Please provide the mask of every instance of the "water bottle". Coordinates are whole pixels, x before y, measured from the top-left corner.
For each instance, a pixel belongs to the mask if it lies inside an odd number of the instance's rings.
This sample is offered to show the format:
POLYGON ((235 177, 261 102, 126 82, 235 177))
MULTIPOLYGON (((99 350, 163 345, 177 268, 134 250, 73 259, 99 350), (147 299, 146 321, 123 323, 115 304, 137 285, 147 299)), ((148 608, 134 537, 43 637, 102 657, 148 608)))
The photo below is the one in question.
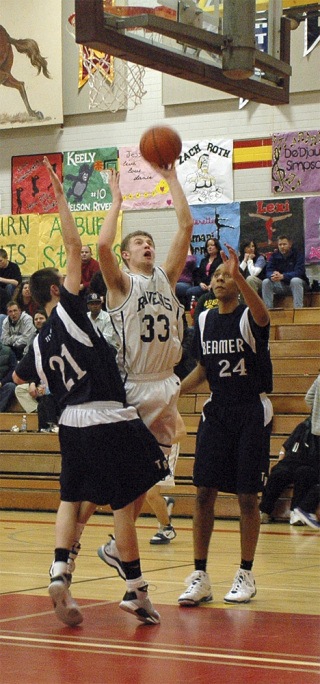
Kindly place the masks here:
POLYGON ((196 304, 197 304, 195 296, 194 295, 191 297, 190 308, 190 314, 192 318, 194 317, 195 307, 196 309, 196 304))
POLYGON ((26 432, 27 430, 27 419, 26 415, 23 415, 21 425, 20 431, 22 432, 26 432))

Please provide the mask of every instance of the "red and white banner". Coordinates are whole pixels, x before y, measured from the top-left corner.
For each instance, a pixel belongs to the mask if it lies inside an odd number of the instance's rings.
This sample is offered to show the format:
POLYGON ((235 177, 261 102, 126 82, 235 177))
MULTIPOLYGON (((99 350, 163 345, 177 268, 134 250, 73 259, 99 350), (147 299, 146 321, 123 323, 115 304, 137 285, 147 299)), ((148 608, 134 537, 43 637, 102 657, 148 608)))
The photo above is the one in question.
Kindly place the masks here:
MULTIPOLYGON (((37 154, 33 155, 16 156, 12 157, 12 178, 11 182, 12 198, 12 214, 45 214, 57 212, 57 205, 52 185, 49 178, 48 173, 43 163, 44 154, 37 154)), ((62 161, 63 157, 62 153, 48 153, 46 155, 58 176, 62 182, 62 161)))

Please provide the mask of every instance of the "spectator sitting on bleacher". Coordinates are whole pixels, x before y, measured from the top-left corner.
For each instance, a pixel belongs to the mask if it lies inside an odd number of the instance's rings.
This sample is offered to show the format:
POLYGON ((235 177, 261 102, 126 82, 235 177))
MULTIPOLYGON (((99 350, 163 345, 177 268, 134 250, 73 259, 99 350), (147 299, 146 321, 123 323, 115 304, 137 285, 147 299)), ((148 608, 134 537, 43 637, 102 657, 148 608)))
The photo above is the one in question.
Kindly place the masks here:
MULTIPOLYGON (((15 394, 18 401, 22 408, 25 413, 29 413, 36 412, 38 409, 37 394, 36 390, 36 386, 35 382, 31 388, 28 382, 15 387, 15 394)), ((37 334, 47 319, 47 314, 44 308, 38 308, 35 312, 33 318, 33 323, 37 334)))
MULTIPOLYGON (((38 431, 42 433, 58 433, 58 422, 61 412, 60 408, 54 396, 52 395, 47 387, 40 383, 35 388, 35 396, 37 397, 38 405, 38 431)), ((32 385, 36 384, 31 382, 29 391, 31 392, 32 385)))
POLYGON ((192 244, 190 243, 189 249, 184 268, 179 277, 175 289, 175 293, 179 300, 182 305, 187 309, 189 308, 190 304, 190 297, 186 297, 189 288, 193 286, 193 274, 196 268, 196 258, 192 244))
POLYGON ((193 322, 195 326, 197 322, 200 314, 204 310, 216 308, 218 305, 218 301, 215 297, 213 292, 212 285, 213 279, 211 278, 210 284, 210 288, 206 292, 202 294, 198 300, 194 313, 193 322))
POLYGON ((14 291, 18 284, 21 282, 22 278, 19 266, 14 262, 9 261, 7 251, 1 247, 0 252, 0 307, 1 313, 6 314, 6 306, 9 300, 12 299, 14 291))
POLYGON ((19 284, 15 290, 13 295, 13 299, 19 306, 22 312, 24 311, 33 317, 35 313, 35 311, 39 308, 37 303, 33 299, 29 287, 29 280, 25 280, 19 284))
POLYGON ((82 296, 86 296, 89 291, 90 282, 93 275, 100 270, 100 266, 98 261, 92 257, 92 251, 90 245, 82 245, 81 252, 81 279, 80 290, 79 294, 82 296))
MULTIPOLYGON (((38 378, 34 378, 28 383, 17 385, 15 390, 16 398, 26 413, 38 412, 38 432, 58 432, 57 424, 60 413, 60 410, 55 399, 50 393, 47 387, 40 383, 38 378)), ((38 333, 48 318, 46 311, 42 308, 38 308, 34 314, 33 320, 37 333, 38 333)))
POLYGON ((295 309, 303 307, 303 297, 308 288, 308 279, 306 275, 304 259, 304 255, 297 250, 292 244, 292 240, 286 235, 282 235, 278 237, 278 248, 271 256, 266 267, 266 277, 262 282, 262 297, 264 302, 268 309, 272 309, 274 304, 274 295, 293 295, 293 306, 295 309))
POLYGON ((12 350, 7 346, 0 342, 0 412, 5 412, 11 404, 11 401, 14 396, 16 385, 12 381, 12 373, 16 365, 16 358, 12 350))
POLYGON ((209 290, 212 276, 218 266, 222 264, 221 251, 221 245, 218 239, 214 238, 208 238, 205 244, 205 256, 201 260, 199 266, 193 271, 194 286, 189 287, 185 294, 186 302, 186 308, 189 309, 192 296, 195 296, 196 300, 204 293, 205 293, 209 290))
POLYGON ((106 310, 106 298, 107 288, 101 272, 102 271, 97 271, 92 277, 90 282, 89 289, 89 294, 94 292, 100 296, 102 300, 102 310, 106 310))
POLYGON ((38 379, 35 381, 16 386, 16 397, 25 412, 29 413, 37 411, 38 415, 38 432, 51 432, 58 433, 58 428, 57 424, 60 414, 60 410, 55 399, 51 394, 46 386, 40 383, 38 379))
POLYGON ((17 360, 20 360, 26 353, 36 334, 36 330, 33 324, 32 317, 21 309, 17 302, 12 300, 7 303, 7 316, 4 320, 2 325, 1 338, 2 343, 10 347, 15 354, 17 360))
POLYGON ((101 333, 108 343, 113 346, 116 351, 116 336, 111 320, 110 316, 108 312, 102 310, 102 301, 100 296, 97 293, 93 292, 87 296, 87 306, 89 310, 87 314, 89 319, 96 328, 99 329, 101 333))
POLYGON ((16 386, 16 397, 25 412, 28 413, 38 411, 38 432, 58 432, 58 427, 57 425, 60 414, 60 409, 55 399, 51 394, 46 386, 40 383, 38 378, 36 380, 29 383, 24 383, 20 385, 16 386))
MULTIPOLYGON (((297 518, 314 529, 320 530, 320 507, 319 484, 313 485, 304 498, 299 503, 299 507, 295 508, 294 512, 297 518)), ((305 401, 311 408, 311 431, 314 437, 317 441, 318 454, 320 450, 320 373, 309 389, 305 397, 305 401)))
POLYGON ((272 513, 276 502, 284 489, 291 485, 295 486, 291 504, 290 524, 301 524, 301 516, 296 516, 295 509, 300 507, 300 503, 311 487, 319 483, 319 472, 320 406, 320 374, 306 394, 305 401, 312 409, 311 416, 297 426, 283 445, 279 455, 279 461, 272 470, 263 493, 260 505, 261 519, 262 524, 272 522, 272 513))
POLYGON ((259 254, 256 242, 252 239, 247 239, 241 243, 239 259, 240 263, 240 270, 250 286, 259 294, 261 294, 262 286, 262 282, 265 277, 266 271, 266 260, 264 254, 259 254))

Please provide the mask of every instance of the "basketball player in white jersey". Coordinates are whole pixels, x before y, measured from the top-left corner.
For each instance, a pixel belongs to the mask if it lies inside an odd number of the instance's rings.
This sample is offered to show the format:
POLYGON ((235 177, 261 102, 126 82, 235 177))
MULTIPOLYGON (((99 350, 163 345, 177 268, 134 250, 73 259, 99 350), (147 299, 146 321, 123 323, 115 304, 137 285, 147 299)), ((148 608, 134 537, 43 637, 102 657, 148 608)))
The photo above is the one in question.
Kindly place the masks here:
MULTIPOLYGON (((174 373, 174 367, 180 359, 183 330, 182 316, 184 310, 174 294, 176 283, 184 267, 192 235, 193 219, 185 196, 177 177, 176 169, 156 168, 169 185, 178 222, 178 229, 175 234, 163 267, 155 267, 155 248, 152 236, 143 230, 132 233, 123 240, 120 253, 127 269, 122 270, 119 266, 113 247, 122 200, 119 172, 109 169, 109 183, 113 200, 111 208, 107 214, 99 236, 99 257, 101 270, 107 286, 107 306, 118 340, 119 349, 117 360, 125 385, 128 402, 133 405, 165 453, 169 455, 175 437, 178 417, 177 406, 180 388, 180 380, 174 373)), ((160 528, 150 543, 168 543, 176 536, 168 518, 167 501, 160 495, 160 485, 156 485, 146 496, 160 523, 160 528)), ((113 541, 97 550, 100 558, 109 564, 113 541)))

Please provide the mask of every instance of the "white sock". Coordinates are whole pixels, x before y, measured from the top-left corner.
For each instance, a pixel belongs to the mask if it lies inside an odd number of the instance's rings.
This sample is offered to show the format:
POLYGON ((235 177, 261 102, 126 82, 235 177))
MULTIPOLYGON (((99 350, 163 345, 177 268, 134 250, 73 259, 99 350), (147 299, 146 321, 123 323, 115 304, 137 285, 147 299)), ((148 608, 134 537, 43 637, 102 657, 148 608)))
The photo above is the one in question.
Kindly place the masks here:
POLYGON ((52 573, 52 577, 60 576, 60 575, 68 573, 68 564, 65 562, 61 561, 57 561, 53 563, 52 573))
POLYGON ((142 575, 138 578, 129 580, 127 578, 126 583, 126 585, 129 592, 134 591, 142 586, 145 586, 146 583, 142 575))

